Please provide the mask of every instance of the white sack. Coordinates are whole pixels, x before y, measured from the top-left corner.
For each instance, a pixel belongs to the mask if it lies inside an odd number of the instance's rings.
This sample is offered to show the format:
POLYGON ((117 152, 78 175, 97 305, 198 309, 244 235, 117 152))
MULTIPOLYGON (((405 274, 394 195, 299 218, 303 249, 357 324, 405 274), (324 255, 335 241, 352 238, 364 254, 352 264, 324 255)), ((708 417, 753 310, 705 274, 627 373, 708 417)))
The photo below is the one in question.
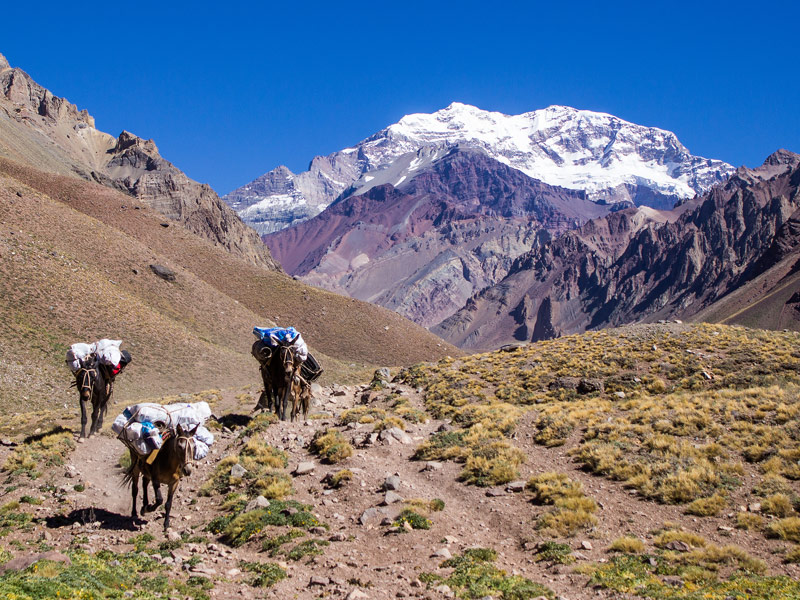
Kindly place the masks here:
POLYGON ((111 428, 113 432, 118 436, 122 430, 127 422, 128 422, 128 418, 123 414, 119 414, 116 418, 112 424, 111 428))
POLYGON ((200 425, 195 433, 194 438, 208 446, 212 445, 214 441, 214 436, 205 426, 200 425))
POLYGON ((205 402, 198 402, 193 404, 185 403, 177 403, 168 405, 164 408, 169 414, 171 427, 176 429, 179 424, 185 430, 190 430, 196 426, 202 424, 211 414, 209 405, 205 402))
POLYGON ((119 348, 114 346, 108 346, 100 350, 97 351, 97 355, 100 362, 105 365, 115 367, 120 364, 121 358, 121 352, 119 348))
POLYGON ((164 406, 154 403, 140 403, 127 408, 123 414, 128 414, 128 418, 132 417, 135 421, 140 423, 145 421, 149 421, 157 426, 161 425, 170 426, 170 415, 164 406))
POLYGON ((77 372, 83 365, 83 361, 91 354, 95 351, 95 344, 76 343, 69 348, 66 354, 66 360, 73 373, 77 372))
POLYGON ((115 347, 119 350, 122 340, 101 339, 95 342, 96 351, 101 352, 107 348, 115 347))
POLYGON ((194 460, 198 460, 202 459, 206 457, 209 451, 208 445, 203 442, 195 437, 195 443, 194 460))

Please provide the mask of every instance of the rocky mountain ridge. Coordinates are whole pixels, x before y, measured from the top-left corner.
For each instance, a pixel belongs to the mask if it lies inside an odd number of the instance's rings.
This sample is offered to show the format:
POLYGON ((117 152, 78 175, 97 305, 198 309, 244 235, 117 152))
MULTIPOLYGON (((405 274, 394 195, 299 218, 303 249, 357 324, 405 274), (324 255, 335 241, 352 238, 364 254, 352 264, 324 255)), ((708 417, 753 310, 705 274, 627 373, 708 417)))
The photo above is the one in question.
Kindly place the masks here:
MULTIPOLYGON (((759 169, 739 168, 726 183, 672 211, 642 215, 642 209, 629 209, 598 219, 518 258, 500 283, 473 296, 463 309, 431 330, 448 340, 465 348, 488 348, 512 341, 532 341, 625 323, 672 318, 686 319, 711 308, 725 297, 781 265, 780 275, 772 278, 770 285, 749 297, 754 304, 781 288, 800 266, 797 226, 800 204, 800 156, 782 149, 769 157, 759 169)), ((799 329, 800 322, 789 311, 780 326, 799 329)), ((735 317, 730 311, 715 315, 719 321, 735 317)))
POLYGON ((6 59, 0 54, 0 155, 47 172, 75 176, 120 190, 141 199, 170 219, 179 222, 187 228, 253 263, 273 270, 280 269, 258 237, 218 196, 208 185, 194 181, 160 155, 154 142, 123 131, 117 138, 96 129, 94 120, 86 110, 80 110, 66 99, 55 96, 20 69, 11 67, 6 59))
POLYGON ((388 307, 425 326, 434 325, 457 310, 472 294, 502 279, 515 258, 545 241, 584 222, 588 216, 601 216, 610 208, 590 201, 585 193, 554 187, 533 179, 474 148, 460 146, 421 157, 421 151, 404 156, 405 163, 425 163, 397 187, 380 179, 361 193, 342 198, 318 216, 303 223, 263 237, 286 270, 308 283, 388 307))
POLYGON ((427 148, 442 152, 458 144, 482 149, 491 157, 534 178, 555 186, 585 191, 590 199, 607 203, 623 201, 660 208, 671 208, 675 202, 689 198, 724 180, 734 169, 724 162, 691 155, 673 133, 656 128, 637 125, 607 114, 556 106, 517 115, 506 115, 455 102, 446 108, 431 114, 409 114, 399 121, 353 146, 324 157, 315 157, 306 172, 296 174, 281 166, 224 197, 251 226, 261 233, 269 233, 316 215, 339 197, 359 193, 370 179, 382 178, 386 169, 397 171, 397 179, 384 182, 399 185, 407 176, 394 163, 405 155, 427 148))

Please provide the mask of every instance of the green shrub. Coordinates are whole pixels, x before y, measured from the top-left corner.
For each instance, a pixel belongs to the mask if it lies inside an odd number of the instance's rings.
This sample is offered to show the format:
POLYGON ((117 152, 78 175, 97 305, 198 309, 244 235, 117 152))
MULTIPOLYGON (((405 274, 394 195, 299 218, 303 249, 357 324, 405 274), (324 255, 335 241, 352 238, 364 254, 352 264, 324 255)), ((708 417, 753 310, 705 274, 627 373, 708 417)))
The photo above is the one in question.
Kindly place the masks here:
POLYGON ((429 530, 431 526, 431 521, 425 517, 410 509, 403 509, 393 524, 398 527, 402 527, 407 522, 413 529, 429 530))
POLYGON ((239 564, 243 571, 254 573, 257 575, 249 582, 252 587, 270 587, 279 581, 287 577, 287 573, 279 565, 272 563, 251 562, 243 561, 239 564))

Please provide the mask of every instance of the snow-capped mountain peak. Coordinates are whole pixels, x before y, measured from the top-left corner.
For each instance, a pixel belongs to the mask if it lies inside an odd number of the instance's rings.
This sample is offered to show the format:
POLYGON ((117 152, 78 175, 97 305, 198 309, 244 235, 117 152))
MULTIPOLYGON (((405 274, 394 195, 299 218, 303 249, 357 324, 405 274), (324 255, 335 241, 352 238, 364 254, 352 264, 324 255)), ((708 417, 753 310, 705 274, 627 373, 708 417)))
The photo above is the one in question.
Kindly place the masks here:
POLYGON ((468 104, 453 102, 445 108, 432 113, 410 114, 352 147, 313 160, 309 170, 289 179, 267 175, 259 178, 260 186, 244 186, 225 197, 240 212, 258 202, 258 210, 242 216, 263 234, 316 214, 346 190, 358 190, 369 177, 394 184, 408 180, 401 164, 392 166, 392 178, 376 173, 388 168, 397 160, 408 161, 408 155, 424 148, 446 148, 460 145, 480 148, 491 157, 528 175, 552 185, 585 191, 594 200, 607 202, 630 201, 662 208, 705 191, 731 174, 734 168, 721 161, 692 156, 671 131, 634 124, 609 114, 556 105, 516 115, 484 110, 468 104), (295 204, 290 214, 284 214, 289 199, 295 204))

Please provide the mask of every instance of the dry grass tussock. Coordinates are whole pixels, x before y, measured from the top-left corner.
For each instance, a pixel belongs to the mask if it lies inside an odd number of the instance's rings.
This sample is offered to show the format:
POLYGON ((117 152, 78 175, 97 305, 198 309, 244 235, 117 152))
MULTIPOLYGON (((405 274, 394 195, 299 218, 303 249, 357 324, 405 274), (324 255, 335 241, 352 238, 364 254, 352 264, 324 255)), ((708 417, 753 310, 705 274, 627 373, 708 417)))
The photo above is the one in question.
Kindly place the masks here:
MULTIPOLYGON (((785 492, 800 475, 800 336, 793 332, 776 332, 700 323, 694 325, 641 325, 565 337, 516 349, 443 360, 435 364, 415 366, 404 373, 407 380, 426 388, 426 406, 436 417, 452 419, 455 431, 438 434, 418 450, 418 457, 474 461, 490 443, 496 448, 495 455, 515 455, 510 438, 521 415, 533 411, 534 440, 549 448, 571 442, 566 451, 588 471, 622 482, 645 497, 665 503, 691 503, 689 513, 711 516, 725 509, 728 493, 742 486, 746 463, 755 464, 760 474, 751 484, 765 496, 785 492)), ((773 514, 792 512, 786 502, 773 498, 765 504, 773 514)))

